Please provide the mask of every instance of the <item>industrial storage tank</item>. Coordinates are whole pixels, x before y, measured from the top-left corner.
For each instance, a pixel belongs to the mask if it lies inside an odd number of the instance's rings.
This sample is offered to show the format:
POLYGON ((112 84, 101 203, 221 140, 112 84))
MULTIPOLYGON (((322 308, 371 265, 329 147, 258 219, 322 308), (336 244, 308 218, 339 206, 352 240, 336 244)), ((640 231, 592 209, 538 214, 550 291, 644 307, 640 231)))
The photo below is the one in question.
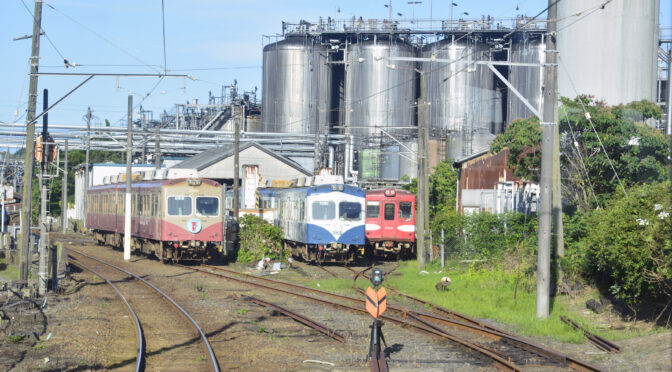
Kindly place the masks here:
POLYGON ((645 99, 655 100, 656 62, 658 47, 658 25, 660 4, 659 0, 623 0, 607 2, 600 0, 585 0, 581 1, 558 1, 557 46, 559 53, 558 87, 560 96, 574 97, 578 94, 590 94, 610 105, 645 99))
POLYGON ((288 38, 265 46, 263 50, 262 122, 262 127, 264 132, 272 132, 302 134, 314 134, 317 130, 321 133, 328 131, 330 112, 331 69, 327 62, 327 48, 320 44, 318 40, 307 36, 288 38))
POLYGON ((432 135, 446 138, 447 147, 446 158, 458 159, 471 154, 478 149, 473 147, 474 141, 480 146, 482 133, 488 133, 501 124, 501 94, 496 93, 494 75, 486 65, 472 63, 476 61, 490 60, 489 47, 475 38, 456 39, 444 39, 428 45, 422 49, 422 57, 441 60, 451 60, 455 62, 433 61, 423 62, 422 76, 425 98, 428 103, 428 126, 432 135))
MULTIPOLYGON (((397 38, 376 38, 378 39, 356 42, 348 46, 345 75, 345 125, 350 134, 356 137, 356 148, 366 147, 368 138, 382 135, 376 128, 410 127, 416 125, 416 77, 415 62, 390 59, 396 57, 416 58, 416 48, 397 38)), ((391 129, 391 135, 400 135, 398 131, 391 129)))
MULTIPOLYGON (((509 81, 523 97, 526 97, 529 103, 540 113, 542 112, 542 93, 543 69, 539 67, 521 66, 509 66, 509 81)), ((541 34, 532 34, 524 31, 515 34, 512 38, 511 44, 510 61, 516 63, 532 63, 543 64, 545 60, 545 41, 541 34)), ((507 123, 509 124, 515 120, 521 118, 526 118, 534 116, 531 110, 513 93, 509 92, 507 99, 507 123)))

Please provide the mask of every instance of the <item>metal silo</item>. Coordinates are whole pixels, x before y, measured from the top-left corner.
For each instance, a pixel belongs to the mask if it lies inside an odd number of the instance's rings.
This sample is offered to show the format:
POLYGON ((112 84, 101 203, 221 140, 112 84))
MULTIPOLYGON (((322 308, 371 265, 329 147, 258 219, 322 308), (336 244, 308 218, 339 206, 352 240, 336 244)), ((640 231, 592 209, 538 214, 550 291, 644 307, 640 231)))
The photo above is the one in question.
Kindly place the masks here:
POLYGON ((278 42, 266 45, 263 51, 262 129, 266 132, 272 132, 304 134, 328 131, 329 115, 331 72, 327 60, 326 48, 313 38, 307 37, 296 37, 282 40, 278 42))
POLYGON ((559 53, 558 86, 560 95, 574 98, 578 93, 594 95, 596 99, 602 100, 611 105, 645 99, 655 100, 656 62, 658 47, 658 25, 660 4, 659 0, 623 0, 607 2, 600 0, 585 0, 581 1, 558 1, 557 46, 559 53))
MULTIPOLYGON (((522 96, 527 98, 528 102, 541 113, 542 111, 542 93, 543 71, 540 67, 518 66, 509 66, 509 82, 520 92, 522 96)), ((543 64, 545 60, 545 41, 541 35, 523 32, 513 35, 512 40, 510 58, 511 62, 522 63, 538 63, 543 64)), ((519 118, 527 118, 535 115, 514 93, 509 92, 507 100, 507 125, 519 118)))
POLYGON ((494 75, 485 65, 472 63, 476 61, 490 59, 489 47, 476 39, 465 38, 461 40, 444 39, 424 47, 422 53, 423 58, 453 60, 449 63, 443 61, 435 62, 431 61, 423 63, 424 92, 426 100, 429 104, 428 126, 434 135, 446 137, 448 158, 458 159, 471 154, 475 150, 472 145, 474 133, 490 132, 500 119, 496 111, 501 107, 501 95, 495 91, 494 75))
MULTIPOLYGON (((374 127, 382 128, 405 127, 415 126, 416 98, 416 81, 415 62, 390 59, 390 57, 416 57, 415 47, 407 43, 393 38, 387 39, 370 40, 354 43, 348 46, 346 63, 345 80, 345 124, 350 134, 354 134, 357 141, 356 145, 359 149, 366 144, 368 138, 382 135, 374 127)), ((400 134, 394 131, 393 135, 400 134)))

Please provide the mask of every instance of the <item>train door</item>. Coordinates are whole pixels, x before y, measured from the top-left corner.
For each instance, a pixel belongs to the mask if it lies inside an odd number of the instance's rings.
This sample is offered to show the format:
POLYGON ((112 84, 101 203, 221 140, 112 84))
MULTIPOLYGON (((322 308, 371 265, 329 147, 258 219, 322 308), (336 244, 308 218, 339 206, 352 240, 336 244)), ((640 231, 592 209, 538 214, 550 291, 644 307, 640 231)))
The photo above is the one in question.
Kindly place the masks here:
POLYGON ((390 199, 388 200, 383 200, 381 204, 381 210, 382 214, 380 222, 381 222, 382 238, 385 239, 391 239, 395 238, 396 226, 397 225, 396 218, 398 206, 396 201, 390 199))

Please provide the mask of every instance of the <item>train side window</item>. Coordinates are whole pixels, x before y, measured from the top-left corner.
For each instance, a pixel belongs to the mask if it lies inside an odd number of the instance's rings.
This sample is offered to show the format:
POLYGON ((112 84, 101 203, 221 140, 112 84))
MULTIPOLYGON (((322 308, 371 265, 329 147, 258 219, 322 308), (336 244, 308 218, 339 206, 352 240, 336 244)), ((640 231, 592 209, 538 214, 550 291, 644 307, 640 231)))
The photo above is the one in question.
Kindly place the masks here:
POLYGON ((335 215, 335 203, 330 201, 316 201, 312 203, 312 218, 315 220, 330 220, 334 219, 335 215))
POLYGON ((219 199, 216 197, 196 197, 196 214, 199 216, 218 216, 219 199))
POLYGON ((399 218, 403 220, 408 220, 412 219, 412 203, 410 202, 400 202, 399 205, 399 218))
POLYGON ((378 201, 367 201, 366 204, 366 217, 369 218, 379 218, 380 210, 380 202, 378 201))
POLYGON ((394 220, 395 218, 395 205, 391 203, 385 203, 384 206, 384 219, 387 220, 394 220))
POLYGON ((356 221, 361 219, 361 215, 362 209, 361 204, 357 202, 349 202, 343 201, 339 203, 339 219, 341 220, 356 221))
POLYGON ((192 214, 192 202, 191 197, 187 196, 170 196, 167 201, 168 215, 177 216, 187 216, 192 214))

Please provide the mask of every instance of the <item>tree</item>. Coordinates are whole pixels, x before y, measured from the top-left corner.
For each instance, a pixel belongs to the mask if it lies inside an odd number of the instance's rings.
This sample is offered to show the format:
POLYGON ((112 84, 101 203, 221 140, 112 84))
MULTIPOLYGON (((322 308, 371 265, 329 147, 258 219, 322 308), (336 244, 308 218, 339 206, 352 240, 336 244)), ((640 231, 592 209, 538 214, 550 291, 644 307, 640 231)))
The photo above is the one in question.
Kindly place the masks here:
POLYGON ((563 198, 576 205, 580 210, 585 211, 595 206, 595 198, 602 205, 616 191, 620 192, 619 178, 625 188, 638 184, 657 182, 667 179, 667 168, 669 148, 665 134, 646 125, 645 121, 649 119, 660 119, 663 110, 650 101, 636 101, 626 105, 608 106, 588 96, 580 96, 572 100, 562 97, 562 106, 559 111, 561 139, 561 153, 563 185, 563 198), (589 115, 590 121, 583 108, 582 102, 589 115), (602 149, 603 145, 606 153, 602 149))
MULTIPOLYGON (((596 198, 600 205, 611 198, 612 193, 620 189, 617 173, 625 188, 637 184, 659 182, 667 179, 667 158, 670 154, 669 141, 665 134, 645 124, 648 119, 660 119, 663 111, 652 102, 638 101, 626 105, 608 106, 585 95, 572 100, 561 97, 562 106, 559 111, 561 166, 563 186, 563 199, 583 211, 593 209, 596 198), (583 111, 584 104, 589 116, 583 111), (616 171, 612 170, 609 159, 616 171)), ((504 133, 498 135, 490 146, 490 153, 496 153, 507 147, 510 152, 508 165, 517 177, 538 182, 541 159, 540 147, 542 130, 537 118, 515 120, 504 133)))
POLYGON ((541 146, 542 130, 537 117, 523 119, 517 119, 509 125, 504 133, 497 136, 490 146, 490 153, 494 154, 497 153, 505 148, 509 148, 510 153, 507 165, 514 173, 516 177, 533 181, 538 181, 541 162, 541 146))

